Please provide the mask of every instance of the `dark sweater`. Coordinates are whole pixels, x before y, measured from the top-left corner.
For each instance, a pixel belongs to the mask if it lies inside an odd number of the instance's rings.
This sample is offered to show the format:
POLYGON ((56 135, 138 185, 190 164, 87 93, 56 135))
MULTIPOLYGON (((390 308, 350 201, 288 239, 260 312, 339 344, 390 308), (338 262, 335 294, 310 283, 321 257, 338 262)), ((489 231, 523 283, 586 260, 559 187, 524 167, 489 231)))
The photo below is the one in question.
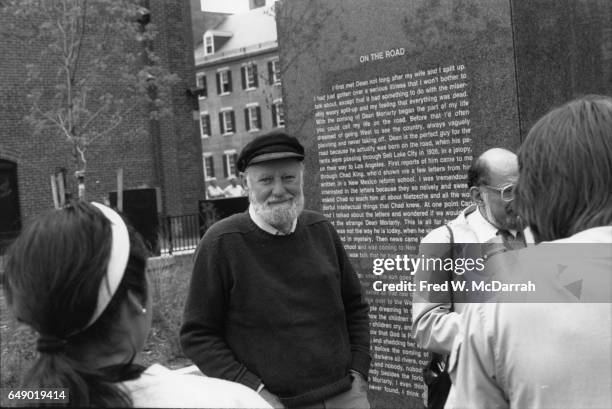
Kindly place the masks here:
POLYGON ((351 381, 349 370, 353 369, 367 376, 370 363, 368 306, 361 294, 361 286, 334 228, 321 214, 305 210, 300 216, 294 233, 286 236, 273 236, 257 227, 246 212, 232 216, 217 223, 208 230, 198 247, 180 335, 184 352, 205 374, 242 383, 254 389, 262 382, 288 406, 304 405, 325 399, 349 389, 351 381))

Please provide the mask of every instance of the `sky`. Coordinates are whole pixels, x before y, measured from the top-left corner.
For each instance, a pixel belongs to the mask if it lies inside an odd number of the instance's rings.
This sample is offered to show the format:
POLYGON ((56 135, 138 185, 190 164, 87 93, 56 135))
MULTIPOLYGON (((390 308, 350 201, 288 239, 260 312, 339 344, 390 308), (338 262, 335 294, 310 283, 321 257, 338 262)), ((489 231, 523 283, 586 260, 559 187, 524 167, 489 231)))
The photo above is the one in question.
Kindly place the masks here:
POLYGON ((214 12, 237 13, 244 12, 249 10, 249 0, 201 0, 202 10, 207 11, 214 12))
MULTIPOLYGON (((201 0, 202 11, 217 12, 231 13, 233 14, 238 13, 245 12, 249 10, 249 0, 201 0)), ((270 5, 277 0, 266 0, 266 5, 270 5)))

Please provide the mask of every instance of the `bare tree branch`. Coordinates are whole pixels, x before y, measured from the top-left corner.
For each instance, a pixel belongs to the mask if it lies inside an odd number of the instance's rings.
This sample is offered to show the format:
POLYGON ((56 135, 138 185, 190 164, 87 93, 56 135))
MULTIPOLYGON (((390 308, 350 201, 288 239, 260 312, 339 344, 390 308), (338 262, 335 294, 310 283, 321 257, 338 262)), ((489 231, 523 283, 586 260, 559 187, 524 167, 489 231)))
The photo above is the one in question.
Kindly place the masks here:
POLYGON ((75 146, 76 151, 78 152, 80 157, 83 164, 82 170, 85 171, 87 162, 85 155, 86 148, 84 147, 79 146, 78 142, 75 146))
POLYGON ((33 109, 46 119, 54 124, 60 128, 62 128, 62 124, 47 113, 41 110, 37 103, 38 102, 33 102, 33 109))
POLYGON ((37 51, 28 54, 23 76, 30 108, 24 118, 37 134, 47 136, 52 133, 67 141, 73 156, 76 170, 84 171, 92 144, 110 136, 114 139, 129 137, 132 133, 143 131, 147 121, 137 122, 128 128, 123 126, 136 109, 151 107, 150 116, 169 114, 168 106, 171 96, 170 87, 178 82, 178 78, 164 67, 152 48, 147 49, 156 34, 152 24, 136 27, 136 16, 141 7, 140 2, 132 0, 44 0, 39 2, 31 0, 1 0, 2 22, 8 21, 7 27, 0 27, 0 39, 18 39, 37 51), (155 73, 158 99, 151 106, 142 71, 155 73), (142 58, 142 53, 147 53, 149 59, 142 58))

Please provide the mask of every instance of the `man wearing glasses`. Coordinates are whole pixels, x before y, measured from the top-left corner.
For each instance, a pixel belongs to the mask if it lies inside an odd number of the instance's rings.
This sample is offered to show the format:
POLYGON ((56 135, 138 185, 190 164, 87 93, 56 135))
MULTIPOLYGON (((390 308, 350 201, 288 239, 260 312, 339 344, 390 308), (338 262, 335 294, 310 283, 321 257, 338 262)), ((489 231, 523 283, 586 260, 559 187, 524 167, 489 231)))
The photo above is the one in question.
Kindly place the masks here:
POLYGON ((487 244, 503 243, 503 247, 507 250, 513 250, 524 247, 526 243, 526 235, 530 242, 534 241, 529 231, 523 231, 523 224, 513 208, 514 188, 518 179, 518 168, 517 155, 507 150, 499 148, 494 148, 485 152, 478 158, 474 162, 468 171, 468 186, 471 198, 474 204, 463 211, 455 221, 459 223, 464 221, 475 236, 468 241, 469 236, 460 242, 481 243, 487 243, 485 252, 488 257, 498 250, 487 244))
MULTIPOLYGON (((533 242, 533 238, 529 231, 523 231, 522 222, 511 206, 514 196, 514 187, 518 179, 518 164, 516 155, 507 149, 493 148, 485 152, 474 161, 468 171, 468 188, 473 204, 464 209, 458 217, 448 223, 431 231, 420 243, 419 254, 432 258, 482 257, 486 258, 499 252, 525 247, 526 242, 533 242), (454 243, 479 243, 481 245, 455 246, 454 243)), ((460 315, 469 300, 467 294, 454 294, 450 285, 448 292, 414 292, 412 311, 413 322, 412 327, 414 339, 419 346, 435 354, 432 359, 439 361, 443 367, 446 361, 445 357, 450 353, 460 325, 460 315)), ((460 275, 434 269, 420 269, 416 271, 415 282, 425 281, 442 283, 446 281, 462 279, 460 275)), ((429 396, 430 401, 441 397, 429 396)))

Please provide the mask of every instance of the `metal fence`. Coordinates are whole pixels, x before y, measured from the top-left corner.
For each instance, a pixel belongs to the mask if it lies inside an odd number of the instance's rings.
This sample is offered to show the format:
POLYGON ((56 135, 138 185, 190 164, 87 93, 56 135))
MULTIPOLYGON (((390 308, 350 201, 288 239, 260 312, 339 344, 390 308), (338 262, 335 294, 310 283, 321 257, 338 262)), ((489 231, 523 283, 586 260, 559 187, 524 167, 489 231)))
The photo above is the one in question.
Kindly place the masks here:
POLYGON ((193 251, 197 246, 201 236, 200 229, 199 214, 189 214, 191 215, 171 216, 161 216, 159 226, 159 247, 161 255, 170 254, 178 254, 193 251))
MULTIPOLYGON (((136 230, 140 233, 152 252, 159 255, 178 254, 190 252, 196 249, 201 238, 209 227, 217 221, 233 214, 246 211, 248 204, 248 199, 244 197, 210 200, 199 200, 199 214, 192 214, 173 216, 150 214, 143 216, 143 212, 136 211, 132 214, 125 213, 136 230)), ((0 232, 0 255, 2 255, 19 232, 0 232)))

